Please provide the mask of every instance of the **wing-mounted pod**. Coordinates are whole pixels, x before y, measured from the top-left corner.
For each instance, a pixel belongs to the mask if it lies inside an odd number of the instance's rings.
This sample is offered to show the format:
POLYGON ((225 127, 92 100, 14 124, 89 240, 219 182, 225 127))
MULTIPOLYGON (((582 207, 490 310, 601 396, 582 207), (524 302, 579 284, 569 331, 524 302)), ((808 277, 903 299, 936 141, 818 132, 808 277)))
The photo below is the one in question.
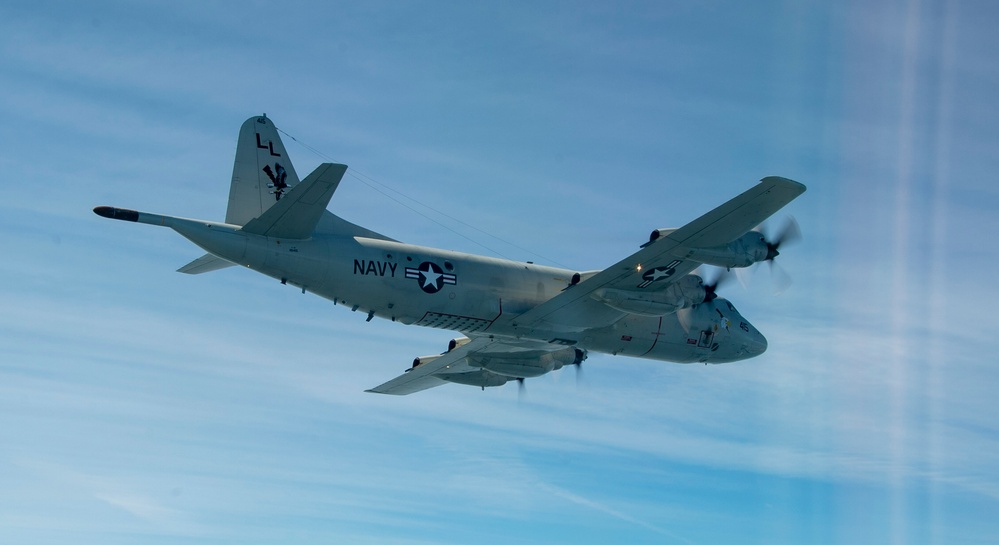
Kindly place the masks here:
POLYGON ((704 302, 708 295, 702 277, 690 274, 668 285, 663 289, 658 290, 646 288, 642 289, 601 288, 594 291, 591 297, 617 310, 631 314, 655 317, 666 315, 691 306, 704 302))
POLYGON ((449 341, 448 348, 444 353, 435 355, 421 356, 414 359, 411 367, 408 371, 425 364, 430 363, 438 359, 444 355, 471 342, 471 339, 467 337, 458 337, 460 338, 455 338, 449 341))
POLYGON ((431 355, 427 356, 422 356, 414 358, 411 368, 406 370, 407 372, 418 367, 432 362, 440 358, 442 355, 431 355))
POLYGON ((468 337, 458 337, 460 338, 455 338, 450 341, 448 347, 447 352, 450 352, 471 342, 471 339, 468 337))
POLYGON ((643 248, 647 247, 659 239, 667 236, 678 230, 675 228, 663 228, 661 229, 656 229, 650 234, 649 241, 641 246, 643 248))

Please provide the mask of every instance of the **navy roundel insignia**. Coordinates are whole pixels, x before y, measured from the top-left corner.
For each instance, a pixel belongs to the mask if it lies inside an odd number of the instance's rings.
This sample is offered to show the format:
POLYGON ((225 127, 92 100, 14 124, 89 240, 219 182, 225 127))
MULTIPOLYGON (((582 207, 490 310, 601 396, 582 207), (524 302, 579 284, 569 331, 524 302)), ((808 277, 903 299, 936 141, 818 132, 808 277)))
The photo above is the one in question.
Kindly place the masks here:
POLYGON ((445 284, 456 285, 457 283, 456 275, 444 272, 439 266, 432 262, 424 262, 415 268, 407 267, 405 271, 405 277, 409 279, 416 279, 421 289, 425 292, 431 294, 435 293, 441 290, 445 284))
POLYGON ((643 282, 637 286, 640 288, 645 288, 654 282, 666 279, 672 276, 676 272, 674 268, 683 262, 679 260, 675 260, 664 267, 659 267, 649 270, 642 275, 643 282))

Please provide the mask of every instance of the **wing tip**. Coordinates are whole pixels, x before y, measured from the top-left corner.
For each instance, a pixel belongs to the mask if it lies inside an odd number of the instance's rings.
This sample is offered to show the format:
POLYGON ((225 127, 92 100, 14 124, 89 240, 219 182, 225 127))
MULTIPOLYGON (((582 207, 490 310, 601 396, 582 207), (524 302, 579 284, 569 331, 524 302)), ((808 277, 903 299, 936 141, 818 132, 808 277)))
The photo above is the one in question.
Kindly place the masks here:
MULTIPOLYGON (((380 387, 375 387, 363 391, 366 393, 380 394, 387 395, 393 395, 393 392, 387 391, 383 389, 380 389, 380 387)), ((398 395, 400 394, 396 394, 394 395, 398 395)))
POLYGON ((787 188, 795 191, 799 194, 806 192, 807 187, 803 184, 794 180, 779 176, 766 176, 760 180, 760 183, 769 184, 781 185, 787 188))

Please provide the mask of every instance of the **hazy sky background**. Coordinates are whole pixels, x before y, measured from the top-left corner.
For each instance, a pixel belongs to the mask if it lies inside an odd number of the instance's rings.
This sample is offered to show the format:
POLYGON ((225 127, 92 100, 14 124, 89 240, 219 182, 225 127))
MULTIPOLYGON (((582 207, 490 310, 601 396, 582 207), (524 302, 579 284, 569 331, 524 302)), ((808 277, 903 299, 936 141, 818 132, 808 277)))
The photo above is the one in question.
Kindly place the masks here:
POLYGON ((469 543, 986 543, 999 537, 999 438, 995 323, 999 143, 997 6, 989 2, 936 1, 563 3, 255 2, 14 2, 0 5, 0 163, 7 185, 0 215, 0 543, 376 543, 380 544, 469 543), (518 402, 516 384, 484 391, 452 384, 403 398, 363 393, 402 371, 415 356, 441 352, 453 334, 374 320, 238 268, 193 277, 173 272, 203 252, 169 230, 107 221, 90 212, 98 204, 216 220, 224 217, 236 137, 242 120, 261 113, 325 158, 285 137, 297 170, 303 176, 328 157, 352 167, 329 207, 347 219, 408 242, 584 269, 601 268, 635 251, 653 228, 680 226, 773 173, 802 181, 810 190, 785 210, 799 220, 806 239, 778 258, 796 283, 775 298, 765 268, 747 286, 727 285, 723 293, 770 339, 769 351, 755 360, 719 366, 678 365, 593 354, 578 384, 572 368, 527 382, 527 398, 518 402), (500 239, 406 201, 417 213, 385 197, 355 171, 500 239))

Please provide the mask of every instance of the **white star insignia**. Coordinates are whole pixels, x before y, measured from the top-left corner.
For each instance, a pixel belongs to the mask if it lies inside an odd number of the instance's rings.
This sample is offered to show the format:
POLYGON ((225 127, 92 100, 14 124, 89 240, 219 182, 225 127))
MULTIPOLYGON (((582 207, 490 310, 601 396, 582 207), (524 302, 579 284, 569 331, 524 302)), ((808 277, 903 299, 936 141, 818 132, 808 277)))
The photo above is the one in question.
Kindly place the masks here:
POLYGON ((436 286, 441 276, 444 276, 440 273, 437 273, 431 270, 432 271, 420 271, 424 278, 423 287, 436 286))
POLYGON ((665 269, 661 270, 658 269, 654 271, 652 281, 657 281, 670 276, 669 270, 665 269))

